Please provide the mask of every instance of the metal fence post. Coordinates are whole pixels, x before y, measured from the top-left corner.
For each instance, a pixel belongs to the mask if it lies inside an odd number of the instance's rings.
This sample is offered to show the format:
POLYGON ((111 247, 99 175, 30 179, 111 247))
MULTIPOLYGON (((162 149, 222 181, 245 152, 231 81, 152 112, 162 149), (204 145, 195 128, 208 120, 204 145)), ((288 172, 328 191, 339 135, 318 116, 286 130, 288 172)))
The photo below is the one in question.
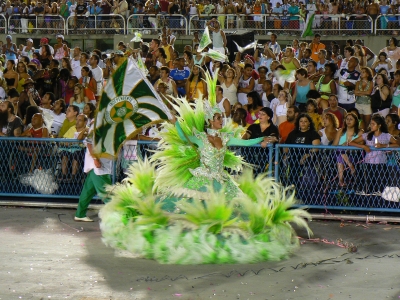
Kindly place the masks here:
POLYGON ((273 156, 274 145, 272 144, 270 144, 269 147, 269 164, 268 171, 269 177, 272 177, 274 159, 273 156))
POLYGON ((277 144, 275 146, 275 162, 274 160, 275 168, 275 180, 276 182, 280 182, 279 179, 279 166, 280 150, 280 146, 281 145, 277 144))

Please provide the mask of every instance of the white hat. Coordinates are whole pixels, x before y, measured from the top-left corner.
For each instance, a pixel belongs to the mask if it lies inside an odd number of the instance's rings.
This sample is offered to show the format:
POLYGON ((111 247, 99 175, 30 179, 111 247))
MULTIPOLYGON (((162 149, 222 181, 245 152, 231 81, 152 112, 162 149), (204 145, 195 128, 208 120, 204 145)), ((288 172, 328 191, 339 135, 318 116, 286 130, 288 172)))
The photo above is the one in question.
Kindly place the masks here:
POLYGON ((64 40, 64 36, 60 34, 58 34, 57 33, 56 38, 62 38, 60 39, 64 40))

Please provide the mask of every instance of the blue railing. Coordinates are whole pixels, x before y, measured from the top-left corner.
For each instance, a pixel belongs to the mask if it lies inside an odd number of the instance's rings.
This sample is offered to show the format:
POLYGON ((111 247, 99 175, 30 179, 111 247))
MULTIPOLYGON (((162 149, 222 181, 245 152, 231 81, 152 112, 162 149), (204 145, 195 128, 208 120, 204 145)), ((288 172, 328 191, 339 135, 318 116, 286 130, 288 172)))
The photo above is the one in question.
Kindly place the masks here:
POLYGON ((392 211, 400 212, 400 163, 400 148, 371 148, 371 153, 376 158, 370 159, 362 149, 354 147, 334 146, 286 145, 275 145, 275 168, 274 175, 276 180, 286 186, 292 185, 296 190, 296 195, 300 202, 300 206, 305 205, 312 208, 358 210, 381 211, 392 211), (369 163, 378 161, 382 163, 369 163))
MULTIPOLYGON (((353 147, 292 145, 272 145, 264 149, 259 146, 245 147, 232 147, 231 149, 243 157, 249 163, 253 165, 255 174, 264 172, 286 186, 294 186, 300 207, 304 205, 313 208, 400 212, 400 148, 370 149, 383 162, 379 164, 371 164, 362 149, 353 147)), ((83 169, 85 147, 81 141, 64 139, 0 138, 0 199, 11 198, 46 198, 53 201, 66 198, 77 200, 81 192, 85 176, 83 169)), ((124 177, 124 172, 132 162, 139 158, 150 157, 157 146, 157 142, 139 141, 129 141, 122 148, 114 164, 113 182, 121 181, 124 177)))

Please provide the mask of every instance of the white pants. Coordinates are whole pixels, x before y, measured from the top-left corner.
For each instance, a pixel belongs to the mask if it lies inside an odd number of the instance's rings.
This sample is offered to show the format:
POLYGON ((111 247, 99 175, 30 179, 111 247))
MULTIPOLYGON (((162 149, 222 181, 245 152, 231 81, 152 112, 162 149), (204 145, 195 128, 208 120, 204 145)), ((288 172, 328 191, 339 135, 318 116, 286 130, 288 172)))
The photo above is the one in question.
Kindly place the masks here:
POLYGON ((21 18, 23 19, 19 20, 21 21, 21 25, 22 31, 20 32, 24 33, 27 33, 28 31, 27 32, 28 26, 28 19, 21 18))

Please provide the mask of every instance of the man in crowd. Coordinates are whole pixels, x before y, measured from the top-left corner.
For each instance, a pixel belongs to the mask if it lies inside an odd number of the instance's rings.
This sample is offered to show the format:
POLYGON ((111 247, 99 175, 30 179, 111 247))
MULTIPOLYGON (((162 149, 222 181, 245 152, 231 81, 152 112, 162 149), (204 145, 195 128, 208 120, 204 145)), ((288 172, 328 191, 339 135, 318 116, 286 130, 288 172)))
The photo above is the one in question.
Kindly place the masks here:
POLYGON ((348 63, 350 59, 354 54, 355 51, 354 51, 353 47, 348 46, 344 48, 344 59, 338 63, 339 67, 339 69, 344 69, 346 68, 348 63))
POLYGON ((257 69, 262 66, 264 66, 268 68, 268 70, 270 70, 270 66, 272 61, 276 59, 276 56, 269 46, 269 45, 267 42, 265 45, 264 43, 264 48, 263 53, 259 54, 259 48, 256 49, 254 55, 255 62, 254 67, 257 69))
POLYGON ((318 56, 321 49, 326 49, 325 44, 324 44, 320 42, 321 36, 320 34, 315 34, 314 37, 313 41, 309 44, 309 48, 310 48, 312 53, 311 56, 311 57, 314 61, 318 61, 319 60, 318 56))
POLYGON ((287 121, 285 121, 279 125, 279 129, 280 143, 283 144, 285 143, 286 139, 289 134, 295 127, 295 122, 297 118, 300 113, 300 111, 298 107, 293 105, 294 106, 289 106, 287 110, 287 121))
POLYGON ((320 76, 320 75, 317 71, 317 63, 313 60, 312 59, 308 61, 307 66, 308 78, 314 82, 316 83, 318 80, 320 76))
POLYGON ((78 79, 81 78, 81 55, 82 51, 80 47, 75 47, 73 51, 73 59, 72 57, 71 62, 72 74, 70 75, 77 77, 78 79))
POLYGON ((160 74, 159 69, 158 67, 154 65, 149 68, 149 72, 147 78, 153 86, 160 78, 160 74))
POLYGON ((339 106, 343 108, 348 111, 353 108, 355 108, 355 103, 356 99, 354 93, 355 86, 356 82, 360 79, 360 72, 356 70, 359 63, 358 58, 352 56, 347 63, 347 68, 343 68, 337 71, 338 83, 338 90, 337 97, 339 102, 339 106))
POLYGON ((97 90, 96 95, 95 95, 97 100, 99 100, 101 95, 104 78, 103 80, 103 72, 102 68, 99 67, 100 57, 96 54, 92 54, 89 61, 89 68, 92 72, 93 77, 97 84, 97 90))
POLYGON ((281 48, 277 41, 277 35, 273 33, 270 38, 270 42, 267 43, 268 48, 270 48, 277 59, 279 59, 279 55, 281 51, 281 48))
POLYGON ((14 105, 9 101, 4 101, 0 103, 0 136, 3 137, 19 137, 23 131, 23 123, 21 119, 17 115, 16 117, 15 112, 14 105))
MULTIPOLYGON (((65 181, 74 181, 79 169, 79 167, 83 161, 83 151, 81 146, 77 143, 63 143, 60 148, 61 152, 62 162, 62 173, 58 180, 65 181), (69 162, 72 161, 72 171, 71 176, 72 177, 68 178, 69 162)), ((76 117, 76 121, 75 125, 71 126, 68 130, 63 136, 63 138, 72 139, 83 140, 86 136, 88 130, 87 125, 88 117, 84 114, 80 114, 76 117)))
POLYGON ((329 96, 329 107, 323 111, 324 114, 329 113, 330 113, 334 114, 337 118, 339 122, 339 128, 342 128, 343 126, 344 117, 346 116, 347 112, 346 110, 341 107, 338 106, 338 97, 335 95, 333 94, 329 96))
POLYGON ((69 105, 66 112, 66 118, 63 123, 60 129, 58 137, 64 137, 65 134, 71 127, 76 125, 76 120, 77 116, 79 113, 79 107, 75 105, 69 105))
POLYGON ((185 96, 186 94, 185 87, 188 76, 189 78, 190 72, 184 68, 185 66, 185 61, 183 57, 175 59, 174 64, 175 69, 171 70, 170 75, 171 78, 175 81, 177 88, 178 92, 178 96, 185 96))

